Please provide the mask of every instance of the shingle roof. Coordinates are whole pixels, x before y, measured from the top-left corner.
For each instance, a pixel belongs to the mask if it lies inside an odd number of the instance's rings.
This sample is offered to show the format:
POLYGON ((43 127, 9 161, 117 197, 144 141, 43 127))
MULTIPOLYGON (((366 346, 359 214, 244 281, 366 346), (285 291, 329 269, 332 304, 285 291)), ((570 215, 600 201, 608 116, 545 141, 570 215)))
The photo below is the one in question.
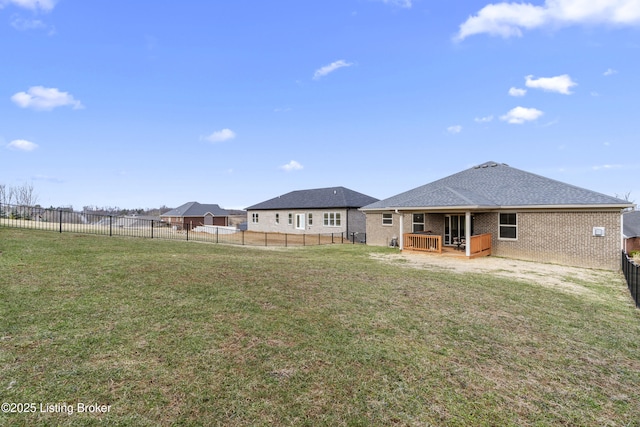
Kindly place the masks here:
POLYGON ((640 211, 631 211, 623 213, 623 233, 626 238, 640 237, 640 211))
POLYGON ((287 209, 311 209, 334 208, 358 208, 379 201, 377 199, 355 191, 342 187, 330 187, 326 188, 293 191, 266 201, 250 206, 245 210, 264 210, 287 209))
POLYGON ((399 208, 445 208, 449 207, 480 208, 555 206, 605 206, 625 207, 633 205, 623 200, 523 171, 503 164, 490 161, 430 183, 363 207, 364 210, 399 208))
POLYGON ((209 213, 213 214, 215 216, 228 216, 229 212, 223 209, 217 204, 201 204, 197 202, 188 202, 179 207, 160 215, 163 217, 199 217, 209 213))

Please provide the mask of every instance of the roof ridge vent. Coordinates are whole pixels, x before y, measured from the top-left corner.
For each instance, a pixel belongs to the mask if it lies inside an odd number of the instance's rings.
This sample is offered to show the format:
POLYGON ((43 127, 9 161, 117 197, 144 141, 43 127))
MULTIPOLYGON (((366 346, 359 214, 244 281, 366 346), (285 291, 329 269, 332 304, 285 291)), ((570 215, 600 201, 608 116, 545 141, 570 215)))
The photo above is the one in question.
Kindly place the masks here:
POLYGON ((493 163, 489 165, 492 167, 496 167, 499 165, 497 163, 493 163))

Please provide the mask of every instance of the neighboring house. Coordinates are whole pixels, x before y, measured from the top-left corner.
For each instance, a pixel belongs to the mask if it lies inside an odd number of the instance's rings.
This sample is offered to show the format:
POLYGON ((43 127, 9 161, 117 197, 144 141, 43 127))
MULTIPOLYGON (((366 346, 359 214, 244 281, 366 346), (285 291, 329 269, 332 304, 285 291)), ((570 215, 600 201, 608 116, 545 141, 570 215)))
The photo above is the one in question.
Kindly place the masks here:
POLYGON ((248 231, 272 232, 301 234, 308 233, 352 233, 364 233, 366 229, 365 222, 365 215, 357 209, 363 206, 379 200, 344 187, 325 188, 294 191, 254 205, 246 208, 248 231))
POLYGON ((217 204, 201 204, 197 202, 191 202, 183 204, 179 207, 165 213, 159 217, 171 226, 180 229, 186 229, 190 230, 198 226, 208 225, 225 226, 229 226, 229 211, 223 209, 217 204))
POLYGON ((624 248, 626 253, 628 254, 633 251, 640 251, 640 211, 628 211, 623 214, 623 228, 624 248))
POLYGON ((386 245, 397 242, 402 250, 408 242, 413 249, 419 239, 430 239, 426 250, 442 249, 436 245, 452 246, 461 243, 467 257, 489 253, 496 256, 595 268, 616 269, 620 268, 622 242, 621 211, 634 205, 626 201, 557 181, 494 162, 488 162, 361 208, 367 217, 367 244, 386 245))

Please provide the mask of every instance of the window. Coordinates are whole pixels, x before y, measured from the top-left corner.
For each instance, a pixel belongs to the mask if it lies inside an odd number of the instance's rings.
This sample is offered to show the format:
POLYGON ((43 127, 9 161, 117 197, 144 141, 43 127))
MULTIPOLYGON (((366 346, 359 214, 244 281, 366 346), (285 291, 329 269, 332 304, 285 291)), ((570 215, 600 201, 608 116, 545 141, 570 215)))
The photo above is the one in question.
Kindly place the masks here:
POLYGON ((382 214, 382 225, 393 225, 393 214, 389 213, 386 213, 382 214))
POLYGON ((293 223, 293 215, 294 214, 290 213, 288 215, 288 225, 292 225, 293 223))
POLYGON ((275 223, 278 224, 280 223, 280 218, 279 213, 276 213, 275 216, 275 223))
POLYGON ((504 239, 517 239, 517 213, 500 213, 499 218, 499 238, 504 239))
POLYGON ((323 220, 324 226, 333 227, 340 227, 341 225, 341 213, 337 212, 331 212, 327 213, 324 213, 323 218, 323 220))
POLYGON ((259 214, 257 213, 253 213, 252 216, 252 223, 258 223, 259 221, 259 214))
POLYGON ((313 215, 312 213, 308 213, 307 223, 309 226, 313 225, 313 215))
POLYGON ((412 230, 414 233, 419 232, 423 232, 424 230, 424 214, 420 213, 418 214, 413 214, 413 219, 412 230))

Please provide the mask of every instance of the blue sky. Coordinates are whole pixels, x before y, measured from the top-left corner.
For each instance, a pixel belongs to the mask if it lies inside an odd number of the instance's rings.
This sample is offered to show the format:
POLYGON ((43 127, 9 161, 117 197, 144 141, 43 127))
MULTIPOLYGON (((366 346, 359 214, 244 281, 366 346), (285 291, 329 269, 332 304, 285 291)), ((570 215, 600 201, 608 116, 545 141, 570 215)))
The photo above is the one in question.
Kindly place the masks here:
POLYGON ((640 0, 538 0, 531 3, 433 0, 213 1, 0 0, 0 184, 11 186, 32 183, 42 206, 116 206, 127 208, 175 207, 191 200, 239 209, 293 190, 335 186, 343 186, 382 199, 490 160, 610 195, 626 195, 640 204, 640 83, 640 0))

